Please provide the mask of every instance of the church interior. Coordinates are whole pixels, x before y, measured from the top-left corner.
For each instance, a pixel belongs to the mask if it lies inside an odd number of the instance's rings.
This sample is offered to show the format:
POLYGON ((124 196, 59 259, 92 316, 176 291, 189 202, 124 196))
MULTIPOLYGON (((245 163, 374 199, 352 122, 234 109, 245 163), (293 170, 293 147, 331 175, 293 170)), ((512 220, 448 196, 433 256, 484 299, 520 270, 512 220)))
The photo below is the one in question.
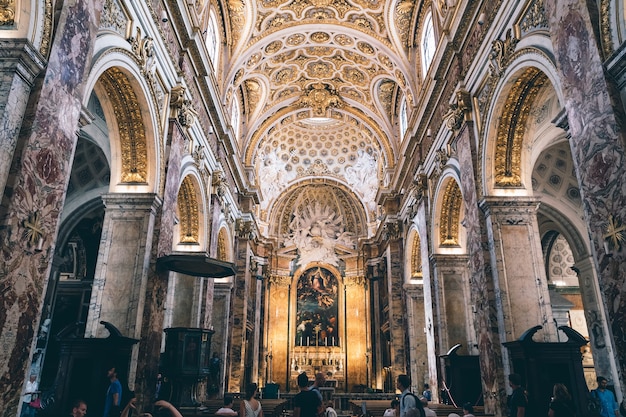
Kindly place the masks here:
POLYGON ((249 382, 286 397, 297 392, 296 376, 322 372, 335 395, 386 398, 396 393, 396 376, 409 374, 413 393, 430 386, 434 403, 471 401, 492 416, 507 416, 508 374, 520 374, 539 415, 545 415, 553 383, 564 382, 581 408, 598 375, 606 377, 620 404, 626 393, 626 126, 626 3, 620 0, 479 0, 0 0, 0 407, 2 416, 20 416, 25 382, 32 373, 60 416, 76 397, 89 399, 90 415, 101 413, 111 365, 146 408, 155 396, 155 377, 162 372, 179 407, 243 391, 249 382))

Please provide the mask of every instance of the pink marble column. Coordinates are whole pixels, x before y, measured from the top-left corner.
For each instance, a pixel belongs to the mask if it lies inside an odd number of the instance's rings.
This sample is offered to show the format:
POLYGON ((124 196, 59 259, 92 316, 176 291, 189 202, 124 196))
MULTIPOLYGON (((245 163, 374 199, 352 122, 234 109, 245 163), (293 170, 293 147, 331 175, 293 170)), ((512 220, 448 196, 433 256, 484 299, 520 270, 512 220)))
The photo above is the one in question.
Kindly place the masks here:
POLYGON ((626 264, 626 250, 624 243, 614 245, 618 233, 626 237, 626 231, 610 230, 611 225, 626 224, 626 189, 623 182, 626 177, 625 147, 626 135, 617 120, 623 118, 623 110, 618 95, 610 93, 617 88, 607 79, 588 11, 588 2, 581 0, 565 0, 545 3, 546 13, 549 18, 549 27, 562 88, 570 135, 570 143, 583 203, 585 217, 592 240, 592 253, 598 273, 600 289, 606 304, 605 309, 612 335, 604 335, 606 340, 613 340, 618 372, 623 376, 626 371, 626 264), (609 244, 609 254, 605 252, 604 244, 609 244))
POLYGON ((507 384, 505 380, 502 346, 498 331, 498 320, 496 298, 496 291, 490 266, 485 219, 479 208, 477 198, 477 188, 473 162, 475 150, 471 148, 476 141, 473 135, 473 125, 470 121, 462 126, 456 140, 457 157, 459 161, 461 186, 465 207, 464 220, 467 236, 467 246, 469 258, 470 290, 471 303, 477 308, 474 317, 474 325, 476 330, 484 399, 486 412, 501 415, 506 415, 506 388, 507 384))
POLYGON ((153 240, 153 254, 147 280, 142 326, 137 362, 137 373, 136 388, 138 400, 141 405, 140 409, 146 409, 154 397, 154 393, 156 376, 159 371, 160 348, 163 335, 164 311, 169 275, 169 271, 157 270, 155 263, 158 258, 171 253, 173 249, 173 239, 177 200, 179 188, 181 171, 180 163, 183 153, 185 138, 184 133, 177 119, 171 119, 169 125, 168 146, 170 150, 167 159, 166 176, 162 207, 157 216, 153 240))
POLYGON ((3 416, 15 416, 19 402, 19 397, 30 358, 34 332, 38 325, 41 308, 50 268, 61 210, 63 206, 76 140, 85 76, 90 66, 103 1, 66 1, 60 14, 58 24, 40 94, 43 99, 36 103, 30 124, 19 139, 22 143, 19 165, 15 165, 7 181, 5 191, 11 191, 0 209, 0 341, 3 353, 0 357, 0 408, 3 416))

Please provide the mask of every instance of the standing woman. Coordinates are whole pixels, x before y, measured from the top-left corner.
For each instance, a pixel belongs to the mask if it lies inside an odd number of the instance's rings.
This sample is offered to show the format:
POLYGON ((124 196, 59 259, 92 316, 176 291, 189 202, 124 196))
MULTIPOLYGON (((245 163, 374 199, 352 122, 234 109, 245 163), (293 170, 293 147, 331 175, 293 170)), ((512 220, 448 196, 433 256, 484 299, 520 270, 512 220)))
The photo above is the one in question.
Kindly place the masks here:
POLYGON ((570 395, 566 386, 560 383, 556 383, 553 388, 553 396, 551 401, 549 407, 548 417, 571 417, 576 415, 571 396, 570 395))
POLYGON ((258 387, 256 383, 249 383, 246 388, 245 399, 241 403, 239 413, 239 417, 263 417, 263 413, 262 409, 261 404, 255 397, 258 390, 258 387))

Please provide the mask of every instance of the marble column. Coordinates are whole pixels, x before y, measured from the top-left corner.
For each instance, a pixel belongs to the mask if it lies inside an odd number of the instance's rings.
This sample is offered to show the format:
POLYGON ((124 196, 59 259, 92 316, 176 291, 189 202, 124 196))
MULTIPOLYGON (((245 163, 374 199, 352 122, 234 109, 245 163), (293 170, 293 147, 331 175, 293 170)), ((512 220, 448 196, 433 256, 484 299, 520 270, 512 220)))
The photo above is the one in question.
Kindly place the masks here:
POLYGON ((410 284, 406 283, 404 289, 406 294, 407 316, 407 328, 409 348, 409 363, 410 375, 413 387, 413 392, 418 393, 422 393, 424 383, 428 383, 433 391, 433 393, 437 393, 437 385, 430 385, 431 381, 428 363, 428 353, 426 337, 426 324, 424 310, 424 289, 422 284, 410 284))
POLYGON ((367 294, 365 286, 366 281, 364 276, 344 276, 345 292, 345 330, 345 337, 341 339, 346 341, 341 348, 345 354, 344 369, 345 381, 342 388, 349 392, 354 385, 366 385, 369 374, 368 365, 369 367, 368 359, 369 355, 367 343, 370 337, 369 333, 367 315, 367 294))
POLYGON ((409 374, 410 370, 408 368, 406 346, 406 336, 407 322, 405 316, 406 307, 403 295, 404 274, 403 273, 403 249, 402 241, 396 238, 388 241, 388 245, 386 251, 386 259, 388 263, 387 272, 387 278, 391 284, 389 295, 389 318, 391 346, 391 364, 394 377, 391 385, 395 386, 395 377, 400 374, 409 374))
POLYGON ((245 370, 246 351, 248 342, 248 338, 246 333, 248 319, 248 304, 251 302, 250 297, 251 276, 250 271, 250 256, 251 252, 249 240, 238 238, 236 246, 236 260, 237 274, 234 279, 234 291, 231 306, 232 327, 231 328, 229 348, 229 365, 227 370, 228 376, 228 392, 242 392, 245 388, 244 374, 245 370))
POLYGON ((160 205, 160 200, 153 194, 130 194, 121 193, 104 195, 105 213, 96 269, 94 276, 89 313, 86 324, 85 337, 108 337, 108 332, 99 322, 106 321, 117 327, 124 336, 134 338, 141 338, 141 315, 150 256, 156 211, 160 205))
POLYGON ((415 220, 420 239, 421 251, 423 286, 424 326, 426 341, 426 349, 429 383, 433 396, 433 402, 439 401, 439 365, 437 334, 438 330, 434 320, 434 314, 435 308, 433 304, 436 283, 430 262, 426 262, 429 257, 429 242, 428 199, 422 198, 421 203, 418 205, 415 220))
POLYGON ((484 399, 486 412, 498 415, 505 415, 507 394, 505 389, 508 385, 505 379, 505 366, 498 326, 498 312, 494 282, 490 265, 489 243, 486 231, 485 219, 478 205, 477 196, 477 184, 474 172, 474 159, 477 151, 475 147, 474 127, 472 122, 466 122, 461 128, 455 141, 460 170, 461 185, 465 208, 464 219, 464 226, 466 227, 469 274, 471 294, 471 303, 476 309, 474 316, 474 324, 476 331, 484 399))
MULTIPOLYGON (((20 131, 20 163, 13 166, 8 178, 2 178, 5 190, 10 190, 0 209, 0 332, 0 346, 4 353, 0 358, 0 408, 3 416, 16 416, 20 392, 26 377, 26 369, 30 361, 34 332, 39 323, 44 294, 49 275, 60 216, 63 205, 75 147, 82 98, 84 94, 84 78, 90 66, 103 0, 66 2, 59 15, 56 36, 52 43, 50 57, 39 95, 44 98, 29 112, 32 123, 20 131)), ((17 129, 14 121, 4 128, 17 129)))
POLYGON ((267 302, 265 320, 269 350, 272 354, 272 360, 271 367, 268 371, 272 380, 280 384, 281 390, 286 392, 290 391, 291 385, 294 381, 291 377, 292 365, 291 360, 293 360, 290 354, 295 344, 295 334, 289 324, 291 303, 290 297, 291 291, 291 277, 283 272, 285 275, 272 274, 269 279, 269 285, 266 294, 267 302))
MULTIPOLYGON (((619 242, 618 237, 624 237, 626 231, 618 229, 626 222, 626 189, 623 185, 626 177, 626 136, 623 124, 618 121, 623 119, 623 109, 618 101, 613 81, 608 78, 596 40, 587 2, 583 0, 565 0, 545 3, 546 14, 549 18, 549 27, 569 125, 570 144, 583 204, 585 218, 592 242, 592 252, 597 270, 609 325, 612 332, 619 375, 622 380, 626 371, 626 272, 626 250, 624 243, 619 242), (609 245, 606 252, 604 244, 609 245)), ((624 392, 624 385, 615 379, 616 390, 624 392)))
POLYGON ((214 286, 212 326, 215 332, 212 337, 211 355, 216 352, 221 360, 221 368, 219 372, 219 382, 217 386, 218 391, 216 396, 222 397, 225 391, 224 378, 226 366, 226 359, 228 356, 228 349, 227 336, 229 333, 231 296, 233 286, 231 282, 216 282, 214 286))
POLYGON ((45 66, 45 59, 26 39, 0 39, 0 169, 0 196, 3 194, 17 143, 20 128, 24 119, 29 97, 35 78, 45 66))
POLYGON ((544 326, 535 336, 536 342, 557 342, 557 337, 554 325, 541 242, 536 215, 539 203, 536 199, 508 197, 492 197, 481 200, 480 205, 485 213, 487 229, 489 235, 492 264, 496 273, 494 277, 497 281, 500 322, 500 337, 502 342, 517 340, 527 330, 538 325, 544 326))
POLYGON ((473 328, 473 314, 471 301, 467 266, 468 262, 467 256, 459 255, 439 255, 431 255, 433 267, 433 275, 436 281, 434 297, 436 317, 436 324, 438 331, 439 355, 443 355, 456 344, 463 345, 456 353, 463 355, 477 354, 474 326, 473 328))
POLYGON ((598 277, 593 258, 588 257, 583 259, 578 260, 574 266, 576 272, 579 278, 579 286, 585 313, 593 359, 593 365, 597 375, 601 375, 614 380, 617 376, 616 371, 618 367, 615 361, 616 357, 611 353, 614 349, 605 310, 603 309, 598 277))
POLYGON ((147 277, 144 289, 144 299, 142 315, 138 320, 141 325, 141 340, 137 347, 136 380, 131 379, 133 368, 129 380, 134 385, 140 409, 146 409, 154 396, 156 375, 159 371, 159 366, 164 334, 164 309, 171 272, 156 267, 157 259, 172 252, 174 244, 174 228, 177 209, 177 201, 181 176, 181 163, 186 141, 185 130, 180 124, 179 119, 169 119, 166 142, 169 152, 164 154, 166 175, 163 191, 162 205, 158 207, 155 223, 154 233, 150 234, 152 240, 150 262, 146 270, 147 277))

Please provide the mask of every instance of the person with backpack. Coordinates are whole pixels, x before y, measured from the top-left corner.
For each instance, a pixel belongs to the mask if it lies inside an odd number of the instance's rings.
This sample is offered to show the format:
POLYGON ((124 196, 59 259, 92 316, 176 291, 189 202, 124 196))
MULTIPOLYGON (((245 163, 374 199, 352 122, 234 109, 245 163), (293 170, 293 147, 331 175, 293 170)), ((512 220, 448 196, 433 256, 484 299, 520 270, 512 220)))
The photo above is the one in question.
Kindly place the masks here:
POLYGON ((412 409, 416 409, 420 417, 425 417, 425 413, 423 409, 421 401, 410 391, 410 380, 409 376, 405 374, 400 374, 397 378, 396 382, 398 391, 401 391, 400 402, 400 413, 399 417, 405 417, 408 410, 412 409))
POLYGON ((604 417, 619 417, 619 405, 616 400, 613 392, 607 389, 608 385, 608 380, 601 376, 596 377, 598 385, 597 389, 591 391, 591 397, 598 400, 600 407, 599 416, 604 417))

